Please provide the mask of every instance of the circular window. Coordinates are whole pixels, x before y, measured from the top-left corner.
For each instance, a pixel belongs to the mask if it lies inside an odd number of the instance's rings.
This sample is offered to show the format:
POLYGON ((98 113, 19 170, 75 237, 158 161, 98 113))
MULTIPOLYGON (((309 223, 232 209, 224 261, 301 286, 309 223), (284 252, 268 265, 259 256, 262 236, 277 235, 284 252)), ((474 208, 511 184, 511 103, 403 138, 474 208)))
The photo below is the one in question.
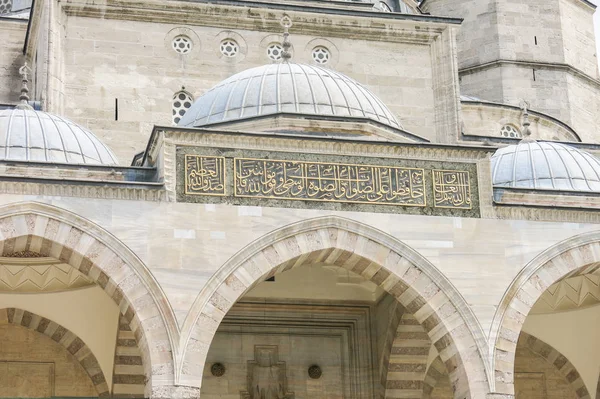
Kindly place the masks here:
POLYGON ((521 138, 521 134, 518 129, 511 125, 504 125, 501 130, 501 136, 507 138, 521 138))
POLYGON ((267 56, 272 60, 277 61, 282 59, 283 47, 278 43, 272 43, 274 44, 270 44, 267 48, 267 56))
POLYGON ((312 53, 312 57, 314 61, 320 64, 324 64, 328 63, 331 57, 331 55, 328 49, 324 47, 321 46, 314 48, 312 53))
POLYGON ((239 47, 236 41, 232 39, 227 39, 223 41, 222 41, 220 46, 220 50, 222 54, 228 57, 235 57, 239 51, 239 47))
POLYGON ((188 36, 182 35, 175 37, 172 42, 172 46, 175 51, 181 54, 188 54, 192 49, 193 44, 191 40, 188 36))
POLYGON ((176 126, 180 120, 185 114, 188 109, 192 106, 193 100, 190 94, 184 91, 180 91, 173 96, 172 110, 173 122, 176 126))

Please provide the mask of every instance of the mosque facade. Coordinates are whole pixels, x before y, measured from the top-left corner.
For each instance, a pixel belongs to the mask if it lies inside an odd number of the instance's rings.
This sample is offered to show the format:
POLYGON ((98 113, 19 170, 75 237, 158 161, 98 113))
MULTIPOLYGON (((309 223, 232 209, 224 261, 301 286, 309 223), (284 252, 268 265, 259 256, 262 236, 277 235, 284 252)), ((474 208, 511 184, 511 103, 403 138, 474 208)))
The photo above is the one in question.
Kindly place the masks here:
POLYGON ((0 0, 0 355, 0 398, 399 399, 600 399, 600 88, 592 15, 596 7, 587 0, 363 0, 0 0))

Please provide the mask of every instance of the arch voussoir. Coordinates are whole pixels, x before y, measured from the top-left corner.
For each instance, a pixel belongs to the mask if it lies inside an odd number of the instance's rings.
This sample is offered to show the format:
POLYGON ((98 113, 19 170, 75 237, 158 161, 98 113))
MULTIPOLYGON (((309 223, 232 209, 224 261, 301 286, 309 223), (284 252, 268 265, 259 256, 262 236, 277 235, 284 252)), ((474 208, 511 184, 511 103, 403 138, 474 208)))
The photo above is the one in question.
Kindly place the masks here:
POLYGON ((110 389, 104 374, 97 359, 89 347, 76 334, 59 324, 49 319, 26 310, 15 308, 5 308, 0 310, 0 324, 10 324, 20 326, 44 335, 63 347, 81 366, 88 375, 97 392, 99 397, 110 397, 110 389))
POLYGON ((147 396, 151 396, 154 385, 174 384, 174 367, 172 355, 173 340, 178 338, 175 319, 162 291, 150 273, 136 256, 114 237, 92 223, 64 210, 38 203, 24 203, 0 207, 0 255, 8 255, 15 252, 26 251, 34 252, 42 256, 52 257, 70 265, 99 285, 117 305, 121 314, 131 323, 131 329, 138 339, 138 344, 146 349, 142 353, 147 384, 147 396), (165 337, 169 344, 155 345, 154 341, 148 340, 150 336, 165 337), (160 375, 152 370, 160 370, 160 375))
MULTIPOLYGON (((468 348, 469 362, 477 363, 479 370, 486 370, 472 332, 447 295, 443 295, 443 289, 434 281, 445 281, 443 276, 429 263, 402 244, 397 243, 390 237, 363 225, 340 218, 327 218, 326 222, 318 220, 307 221, 269 234, 253 243, 237 254, 217 272, 198 296, 189 317, 194 317, 192 322, 186 320, 184 324, 184 334, 186 345, 182 350, 182 379, 200 385, 202 380, 202 372, 210 344, 218 326, 229 310, 251 287, 269 277, 305 264, 328 264, 342 267, 360 275, 381 287, 397 299, 409 312, 420 314, 420 320, 430 337, 434 336, 442 343, 448 362, 454 365, 452 369, 461 399, 473 397, 470 391, 484 392, 487 388, 487 379, 474 381, 465 370, 461 348, 468 348), (393 247, 395 245, 411 256, 407 257, 393 247), (477 352, 478 358, 472 357, 472 347, 477 352), (454 344, 455 340, 465 341, 459 345, 454 344), (431 272, 436 274, 436 280, 430 277, 431 272)), ((452 298, 462 298, 455 293, 452 298)), ((451 287, 448 281, 444 287, 451 287)))
POLYGON ((527 265, 513 281, 499 305, 492 326, 490 338, 495 377, 493 383, 493 393, 510 395, 514 395, 514 365, 517 346, 524 322, 531 309, 547 288, 559 280, 578 275, 598 272, 600 264, 600 232, 589 232, 570 238, 553 246, 540 254, 527 265))

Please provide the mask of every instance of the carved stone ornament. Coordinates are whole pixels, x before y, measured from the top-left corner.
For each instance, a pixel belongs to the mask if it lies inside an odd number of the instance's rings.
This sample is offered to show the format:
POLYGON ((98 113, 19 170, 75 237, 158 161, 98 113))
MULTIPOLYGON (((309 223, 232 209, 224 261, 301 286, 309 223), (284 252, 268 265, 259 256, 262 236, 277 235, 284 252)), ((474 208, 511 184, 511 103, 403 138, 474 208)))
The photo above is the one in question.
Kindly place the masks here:
POLYGON ((224 375, 226 370, 225 366, 221 363, 214 363, 211 367, 211 374, 216 377, 220 377, 224 375))
POLYGON ((313 365, 308 368, 308 374, 311 379, 319 379, 322 375, 322 371, 319 365, 313 365))
POLYGON ((278 346, 267 346, 255 345, 255 351, 254 360, 248 361, 247 382, 248 386, 247 391, 243 391, 239 394, 241 399, 294 399, 294 392, 287 392, 286 364, 278 359, 278 346))

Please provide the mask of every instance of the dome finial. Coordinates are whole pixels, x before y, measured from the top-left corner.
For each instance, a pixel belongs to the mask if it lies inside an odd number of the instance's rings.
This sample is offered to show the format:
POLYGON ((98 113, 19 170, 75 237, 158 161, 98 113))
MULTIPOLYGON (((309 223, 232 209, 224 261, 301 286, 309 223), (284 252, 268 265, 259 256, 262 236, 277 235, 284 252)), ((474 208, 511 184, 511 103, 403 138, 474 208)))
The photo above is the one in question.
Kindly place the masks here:
POLYGON ((520 105, 522 110, 522 119, 523 117, 522 126, 522 132, 523 140, 521 141, 536 141, 530 138, 532 133, 531 134, 530 126, 531 124, 529 118, 529 112, 528 110, 530 105, 528 101, 524 100, 522 100, 520 105))
POLYGON ((283 46, 282 58, 282 62, 288 62, 291 58, 291 54, 288 50, 291 48, 291 44, 289 40, 289 29, 293 24, 291 18, 287 15, 285 15, 281 18, 280 23, 284 28, 282 48, 283 46))
POLYGON ((27 65, 26 61, 23 66, 19 69, 19 73, 22 78, 22 82, 21 93, 19 98, 21 102, 17 105, 16 109, 33 110, 33 107, 30 106, 28 102, 30 98, 29 97, 28 78, 31 71, 30 67, 27 65))

